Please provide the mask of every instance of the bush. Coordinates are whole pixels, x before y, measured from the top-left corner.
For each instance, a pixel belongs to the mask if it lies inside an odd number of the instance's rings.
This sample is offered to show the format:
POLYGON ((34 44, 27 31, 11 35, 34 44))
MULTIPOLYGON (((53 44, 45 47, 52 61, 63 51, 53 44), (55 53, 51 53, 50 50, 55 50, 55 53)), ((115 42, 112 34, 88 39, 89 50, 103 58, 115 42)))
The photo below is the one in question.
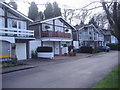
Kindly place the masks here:
POLYGON ((37 58, 37 51, 33 51, 32 49, 31 57, 33 58, 37 58))
POLYGON ((83 46, 80 48, 80 52, 83 53, 92 53, 93 52, 93 48, 88 46, 83 46))
POLYGON ((109 46, 111 50, 119 50, 120 52, 120 44, 111 43, 106 45, 109 46))
POLYGON ((96 53, 103 52, 103 50, 97 49, 93 49, 93 53, 96 53))
POLYGON ((68 52, 71 52, 72 49, 74 49, 74 47, 75 46, 72 45, 68 46, 68 52))
POLYGON ((53 52, 52 47, 38 47, 37 50, 37 52, 52 52, 52 50, 53 52))

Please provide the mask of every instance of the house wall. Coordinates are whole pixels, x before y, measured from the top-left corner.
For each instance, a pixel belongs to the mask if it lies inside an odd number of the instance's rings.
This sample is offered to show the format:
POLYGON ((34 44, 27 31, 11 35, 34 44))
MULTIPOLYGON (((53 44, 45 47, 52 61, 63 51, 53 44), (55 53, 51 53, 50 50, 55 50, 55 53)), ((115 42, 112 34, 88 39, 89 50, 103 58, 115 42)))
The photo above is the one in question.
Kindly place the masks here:
POLYGON ((0 16, 4 16, 4 11, 0 6, 0 16))
MULTIPOLYGON (((55 21, 55 31, 64 32, 66 31, 64 30, 68 27, 65 25, 64 24, 64 23, 57 19, 55 21)), ((47 30, 53 31, 53 20, 49 21, 46 21, 46 22, 42 24, 42 31, 46 31, 45 26, 49 26, 50 28, 47 30)), ((72 30, 71 29, 68 29, 69 31, 65 33, 72 33, 72 30)))
POLYGON ((79 41, 73 41, 73 45, 75 49, 79 49, 79 41))
POLYGON ((111 43, 118 43, 118 41, 115 36, 111 35, 111 43))
POLYGON ((37 48, 38 47, 42 46, 41 45, 41 41, 36 39, 36 40, 29 41, 29 58, 31 58, 31 54, 33 50, 34 52, 37 48))
POLYGON ((26 43, 16 43, 16 55, 18 60, 22 60, 27 59, 26 50, 26 43))
POLYGON ((59 43, 60 42, 54 42, 55 46, 54 48, 55 54, 59 55, 60 53, 60 48, 61 50, 59 43))
POLYGON ((68 48, 67 47, 63 47, 62 44, 66 44, 66 42, 56 42, 58 41, 54 42, 52 42, 46 41, 48 42, 43 42, 43 46, 48 46, 53 48, 53 51, 55 55, 60 55, 61 54, 68 53, 68 48))
POLYGON ((5 19, 2 17, 0 17, 0 28, 4 28, 5 26, 5 19))
MULTIPOLYGON (((90 25, 85 27, 88 27, 86 29, 82 28, 80 29, 78 33, 79 33, 79 39, 81 47, 83 44, 84 46, 84 41, 103 41, 104 43, 104 35, 95 28, 94 26, 90 25)), ((92 43, 88 43, 91 44, 92 46, 92 43)), ((103 46, 103 43, 102 44, 103 46)))
POLYGON ((27 25, 26 27, 26 22, 24 21, 12 19, 8 19, 8 28, 13 28, 22 29, 26 29, 27 25), (13 23, 14 23, 14 24, 13 25, 13 23))

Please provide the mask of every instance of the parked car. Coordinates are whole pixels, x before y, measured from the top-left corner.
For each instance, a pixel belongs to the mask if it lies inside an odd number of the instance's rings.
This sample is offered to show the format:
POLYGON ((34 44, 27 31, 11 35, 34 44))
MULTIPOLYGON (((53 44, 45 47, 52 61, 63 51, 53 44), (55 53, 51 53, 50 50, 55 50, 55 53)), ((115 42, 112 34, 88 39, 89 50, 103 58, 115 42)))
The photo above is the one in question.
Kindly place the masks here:
POLYGON ((110 51, 110 47, 108 46, 99 46, 98 49, 101 50, 108 52, 110 51))

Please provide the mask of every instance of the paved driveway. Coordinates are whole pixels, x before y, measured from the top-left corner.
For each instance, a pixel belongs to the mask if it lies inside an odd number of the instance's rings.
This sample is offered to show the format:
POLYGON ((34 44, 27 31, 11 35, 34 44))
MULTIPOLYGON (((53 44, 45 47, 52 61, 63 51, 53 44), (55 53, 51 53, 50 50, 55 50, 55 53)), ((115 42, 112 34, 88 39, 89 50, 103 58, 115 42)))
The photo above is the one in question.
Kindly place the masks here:
POLYGON ((79 59, 78 57, 77 59, 73 58, 76 60, 71 60, 66 62, 62 61, 62 63, 56 61, 52 62, 43 62, 46 63, 52 63, 50 64, 39 65, 39 67, 27 70, 21 71, 5 74, 3 76, 3 88, 90 88, 93 86, 100 80, 109 72, 118 64, 118 52, 114 51, 108 53, 94 56, 87 58, 83 58, 79 59))

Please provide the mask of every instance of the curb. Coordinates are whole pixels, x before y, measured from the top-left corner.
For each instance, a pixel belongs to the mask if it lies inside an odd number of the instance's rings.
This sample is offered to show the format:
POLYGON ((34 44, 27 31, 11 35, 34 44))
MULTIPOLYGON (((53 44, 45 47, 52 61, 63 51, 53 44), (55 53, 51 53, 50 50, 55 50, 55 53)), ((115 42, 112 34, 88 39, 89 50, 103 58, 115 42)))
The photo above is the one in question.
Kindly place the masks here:
POLYGON ((2 73, 0 74, 4 74, 14 72, 18 71, 25 70, 33 68, 35 68, 35 66, 24 66, 26 67, 21 67, 17 69, 13 69, 4 71, 2 68, 2 73))

